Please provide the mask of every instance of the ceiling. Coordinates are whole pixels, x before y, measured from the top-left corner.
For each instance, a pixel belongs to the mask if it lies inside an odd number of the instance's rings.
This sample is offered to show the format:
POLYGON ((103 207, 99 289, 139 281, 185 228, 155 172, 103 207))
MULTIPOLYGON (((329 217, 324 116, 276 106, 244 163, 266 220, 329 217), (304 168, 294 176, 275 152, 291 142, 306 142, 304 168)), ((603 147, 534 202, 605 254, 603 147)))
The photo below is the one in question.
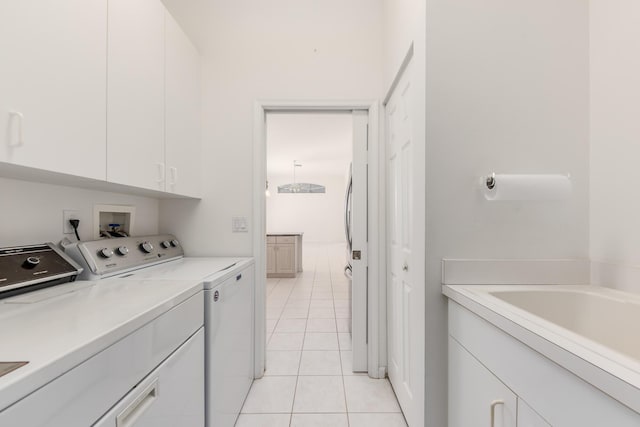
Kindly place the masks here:
POLYGON ((319 175, 345 175, 352 157, 352 117, 350 112, 340 113, 268 113, 266 130, 267 138, 267 172, 270 176, 288 174, 293 175, 293 161, 304 165, 296 169, 297 182, 305 181, 305 176, 315 177, 319 175))
POLYGON ((210 0, 161 0, 166 7, 201 53, 205 50, 207 37, 206 38, 207 25, 209 18, 212 14, 213 2, 210 0))

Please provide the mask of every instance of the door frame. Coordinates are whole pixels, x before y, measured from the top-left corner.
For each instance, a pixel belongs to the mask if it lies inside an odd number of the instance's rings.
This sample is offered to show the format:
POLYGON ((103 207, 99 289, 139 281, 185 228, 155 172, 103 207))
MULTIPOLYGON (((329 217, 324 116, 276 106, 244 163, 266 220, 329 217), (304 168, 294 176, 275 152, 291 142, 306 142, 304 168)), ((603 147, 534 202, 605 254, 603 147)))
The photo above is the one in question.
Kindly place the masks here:
POLYGON ((367 301, 368 313, 368 375, 373 378, 384 378, 386 374, 386 355, 387 349, 386 332, 386 198, 384 145, 380 140, 380 109, 378 100, 306 101, 279 101, 255 101, 254 106, 253 145, 253 253, 256 268, 254 309, 255 341, 254 378, 260 378, 264 375, 266 352, 266 203, 265 197, 266 173, 266 114, 270 112, 315 112, 364 110, 368 111, 369 125, 368 176, 369 180, 368 197, 368 238, 369 268, 368 281, 369 289, 367 301))

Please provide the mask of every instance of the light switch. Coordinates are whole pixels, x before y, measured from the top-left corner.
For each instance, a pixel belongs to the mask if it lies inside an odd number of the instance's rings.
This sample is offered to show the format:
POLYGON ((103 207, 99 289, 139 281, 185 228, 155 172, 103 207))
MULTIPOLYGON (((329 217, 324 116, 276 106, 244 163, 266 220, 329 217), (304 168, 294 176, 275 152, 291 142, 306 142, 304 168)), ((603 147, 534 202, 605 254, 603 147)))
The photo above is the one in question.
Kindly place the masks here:
POLYGON ((248 218, 243 216, 240 216, 236 217, 232 217, 232 232, 237 233, 244 233, 248 232, 248 218))

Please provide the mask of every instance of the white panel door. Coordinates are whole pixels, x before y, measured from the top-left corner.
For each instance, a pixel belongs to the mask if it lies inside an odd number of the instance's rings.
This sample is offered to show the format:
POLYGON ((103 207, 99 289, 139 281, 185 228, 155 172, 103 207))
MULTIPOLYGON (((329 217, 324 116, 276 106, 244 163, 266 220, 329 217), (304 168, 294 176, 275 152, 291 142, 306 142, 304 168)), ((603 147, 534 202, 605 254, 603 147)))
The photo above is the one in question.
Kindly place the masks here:
POLYGON ((352 346, 353 372, 368 372, 368 343, 367 330, 368 315, 367 311, 368 301, 368 269, 367 232, 368 222, 367 218, 368 190, 367 148, 368 130, 368 111, 353 111, 353 123, 352 192, 351 219, 352 247, 352 346))
POLYGON ((424 228, 425 223, 424 210, 425 191, 424 176, 424 141, 414 141, 413 122, 424 118, 412 117, 411 67, 409 63, 386 105, 388 200, 388 244, 387 277, 388 364, 389 376, 402 409, 410 426, 423 426, 424 422, 425 305, 424 296, 425 273, 424 228))
POLYGON ((201 72, 200 55, 196 49, 170 13, 166 10, 165 35, 166 72, 165 93, 165 102, 166 106, 165 119, 165 147, 167 172, 166 183, 166 191, 173 193, 190 196, 199 196, 201 191, 201 165, 202 161, 201 148, 201 72))
POLYGON ((465 427, 476 426, 499 427, 516 427, 517 405, 517 396, 453 338, 449 337, 449 427, 465 427))
POLYGON ((164 37, 165 8, 159 0, 109 0, 108 27, 107 164, 107 181, 155 190, 165 191, 164 136, 164 37))
POLYGON ((61 0, 57 1, 17 0, 0 2, 0 161, 91 178, 104 180, 106 175, 105 147, 106 141, 106 51, 107 0, 61 0))

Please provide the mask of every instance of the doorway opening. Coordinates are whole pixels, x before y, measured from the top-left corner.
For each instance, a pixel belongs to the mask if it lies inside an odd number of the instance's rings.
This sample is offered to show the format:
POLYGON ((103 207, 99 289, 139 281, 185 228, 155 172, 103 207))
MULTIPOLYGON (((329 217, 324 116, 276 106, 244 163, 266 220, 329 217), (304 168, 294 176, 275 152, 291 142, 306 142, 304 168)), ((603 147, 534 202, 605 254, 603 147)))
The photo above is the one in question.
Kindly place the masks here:
MULTIPOLYGON (((366 327, 358 329, 359 318, 366 324, 366 301, 359 303, 353 300, 352 288, 366 287, 366 277, 352 287, 349 243, 351 216, 347 209, 352 194, 350 182, 354 148, 354 117, 350 111, 324 111, 320 112, 271 112, 266 114, 266 190, 265 195, 266 231, 266 331, 267 337, 266 374, 296 374, 300 363, 303 369, 309 369, 309 361, 303 359, 299 363, 286 363, 293 355, 282 351, 291 348, 293 339, 303 340, 307 350, 324 351, 324 370, 310 372, 341 375, 341 365, 350 371, 366 371, 366 347, 354 347, 353 337, 366 344, 366 327), (353 350, 365 362, 353 366, 353 350)), ((366 292, 355 292, 355 298, 366 299, 366 292)), ((316 354, 302 352, 302 359, 319 356, 316 354)), ((366 192, 366 187, 356 186, 355 193, 366 192)))
MULTIPOLYGON (((378 326, 383 325, 385 302, 380 300, 380 277, 384 278, 384 250, 379 251, 384 234, 383 222, 379 216, 381 200, 377 191, 384 182, 379 183, 377 128, 378 103, 343 103, 319 104, 264 103, 258 102, 255 109, 254 138, 254 202, 255 216, 254 253, 256 260, 256 378, 261 378, 265 371, 268 341, 274 333, 301 328, 303 323, 319 334, 325 328, 334 327, 336 332, 340 329, 345 350, 357 353, 348 332, 361 341, 359 365, 349 369, 367 373, 374 378, 385 377, 386 349, 385 333, 378 326), (358 245, 357 261, 353 261, 354 271, 361 271, 351 294, 353 304, 349 302, 349 285, 344 273, 347 262, 345 230, 345 196, 348 183, 349 161, 361 161, 359 190, 353 193, 361 196, 360 214, 364 218, 352 227, 352 234, 357 227, 364 240, 358 245), (270 298, 276 303, 267 305, 267 293, 276 291, 277 280, 292 284, 297 280, 304 285, 294 296, 314 295, 318 297, 332 298, 307 307, 305 316, 328 316, 330 307, 333 319, 312 318, 301 321, 286 321, 278 328, 280 318, 302 316, 302 310, 278 299, 288 292, 290 298, 293 287, 285 286, 270 298), (341 139, 330 135, 331 129, 343 131, 342 142, 335 142, 332 148, 327 138, 341 139), (292 192, 291 188, 318 188, 323 186, 326 193, 292 192), (282 126, 292 120, 297 121, 288 131, 282 126), (327 127, 325 123, 333 120, 341 124, 327 127), (362 143, 354 150, 353 141, 359 139, 362 143), (272 277, 268 282, 267 271, 272 277)), ((358 215, 352 207, 352 216, 358 215)))

